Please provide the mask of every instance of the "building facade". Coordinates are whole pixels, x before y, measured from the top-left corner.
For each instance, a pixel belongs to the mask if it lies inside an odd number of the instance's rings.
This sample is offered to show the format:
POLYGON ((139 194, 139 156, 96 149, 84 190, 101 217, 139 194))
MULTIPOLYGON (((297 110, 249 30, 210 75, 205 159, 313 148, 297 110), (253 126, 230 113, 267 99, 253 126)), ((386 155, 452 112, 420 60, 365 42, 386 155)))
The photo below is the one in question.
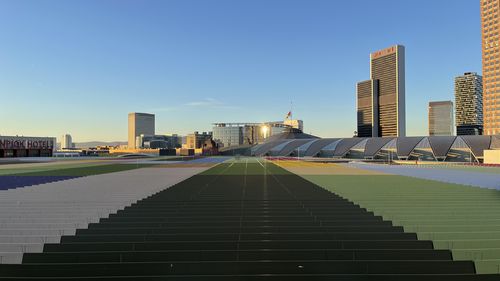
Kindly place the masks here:
POLYGON ((132 149, 137 147, 136 138, 142 134, 151 136, 155 135, 155 115, 146 113, 128 113, 128 148, 132 149))
POLYGON ((450 136, 454 135, 453 116, 453 105, 452 101, 437 101, 433 102, 429 102, 428 111, 428 120, 429 136, 450 136))
POLYGON ((190 149, 198 149, 203 148, 203 144, 204 144, 206 140, 212 139, 212 133, 210 132, 205 132, 201 133, 201 134, 196 131, 192 134, 188 134, 186 137, 186 143, 185 148, 190 149))
POLYGON ((66 134, 61 136, 61 140, 60 145, 61 149, 69 149, 74 148, 74 146, 71 135, 70 134, 66 134))
POLYGON ((303 120, 291 119, 287 119, 282 121, 259 123, 214 123, 212 128, 214 141, 224 148, 243 145, 253 145, 264 142, 268 137, 282 133, 288 128, 294 128, 303 131, 303 120))
POLYGON ((378 80, 378 137, 401 136, 406 136, 405 101, 405 48, 401 45, 396 45, 385 49, 374 52, 370 56, 371 66, 370 71, 372 80, 378 80))
POLYGON ((483 131, 483 88, 482 77, 476 73, 472 72, 468 72, 463 75, 455 78, 455 114, 457 135, 481 135, 483 131))
POLYGON ((480 0, 481 12, 482 42, 482 59, 483 87, 484 133, 490 135, 500 134, 500 48, 499 44, 500 40, 499 34, 500 30, 500 0, 480 0))
POLYGON ((213 129, 212 127, 213 138, 216 142, 220 144, 224 147, 228 147, 242 145, 244 141, 244 135, 252 134, 252 129, 245 126, 240 126, 239 124, 227 123, 219 123, 214 125, 213 129))
POLYGON ((377 136, 379 131, 378 122, 378 80, 366 80, 368 81, 359 82, 356 89, 357 91, 357 99, 356 103, 357 107, 357 136, 362 137, 368 137, 377 136))
POLYGON ((51 137, 29 137, 7 136, 0 136, 0 158, 25 157, 52 157, 54 151, 56 143, 56 139, 51 137))
POLYGON ((142 134, 136 137, 136 147, 141 149, 145 148, 156 149, 167 148, 171 149, 180 148, 182 140, 180 139, 178 135, 174 134, 170 136, 168 135, 146 135, 142 134))
POLYGON ((401 45, 396 45, 385 49, 374 52, 370 54, 370 73, 371 79, 357 84, 357 100, 358 136, 386 137, 406 135, 405 100, 405 48, 401 45))

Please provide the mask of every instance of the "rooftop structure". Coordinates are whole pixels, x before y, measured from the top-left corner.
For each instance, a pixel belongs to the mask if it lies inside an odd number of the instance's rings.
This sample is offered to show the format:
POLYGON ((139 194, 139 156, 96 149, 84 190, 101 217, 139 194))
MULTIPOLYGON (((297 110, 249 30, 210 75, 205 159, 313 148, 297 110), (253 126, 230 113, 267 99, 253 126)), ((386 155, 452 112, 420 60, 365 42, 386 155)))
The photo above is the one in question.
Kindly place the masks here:
POLYGON ((351 138, 288 138, 274 138, 264 143, 249 148, 246 154, 256 156, 299 157, 333 158, 342 159, 366 159, 436 161, 461 162, 473 162, 482 161, 484 149, 500 149, 500 136, 424 136, 422 137, 407 137, 363 138, 359 137, 351 138))

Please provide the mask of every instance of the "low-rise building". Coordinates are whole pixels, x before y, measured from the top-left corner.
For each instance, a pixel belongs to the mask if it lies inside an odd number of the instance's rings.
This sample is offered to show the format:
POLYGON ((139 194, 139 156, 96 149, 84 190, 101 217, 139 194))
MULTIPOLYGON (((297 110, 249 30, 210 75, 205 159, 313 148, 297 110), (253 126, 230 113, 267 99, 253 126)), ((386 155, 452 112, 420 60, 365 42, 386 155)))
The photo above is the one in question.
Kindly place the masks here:
POLYGON ((166 135, 146 135, 142 134, 136 137, 136 149, 149 148, 153 149, 168 148, 177 148, 181 147, 181 143, 180 143, 178 135, 174 134, 170 136, 166 135))
POLYGON ((281 121, 258 123, 213 123, 213 138, 220 146, 225 148, 243 145, 253 145, 261 143, 271 136, 283 133, 286 129, 293 128, 303 131, 303 120, 288 119, 281 121))
POLYGON ((44 137, 4 136, 0 136, 0 158, 21 157, 52 157, 53 153, 56 148, 56 138, 50 137, 44 137))
POLYGON ((203 147, 203 143, 207 140, 212 138, 212 132, 205 132, 201 133, 201 134, 196 131, 192 134, 188 134, 186 137, 186 141, 185 148, 192 149, 200 149, 203 147))

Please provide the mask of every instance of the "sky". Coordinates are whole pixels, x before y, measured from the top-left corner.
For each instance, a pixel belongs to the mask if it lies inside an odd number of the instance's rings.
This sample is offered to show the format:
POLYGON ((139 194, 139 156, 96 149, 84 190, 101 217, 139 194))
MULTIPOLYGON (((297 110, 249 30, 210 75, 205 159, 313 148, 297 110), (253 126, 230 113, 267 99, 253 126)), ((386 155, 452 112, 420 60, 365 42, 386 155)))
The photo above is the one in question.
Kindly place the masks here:
POLYGON ((407 136, 427 135, 427 106, 429 101, 453 100, 454 77, 465 72, 481 72, 481 44, 479 0, 355 0, 165 0, 161 1, 93 0, 0 0, 0 135, 57 136, 70 132, 74 141, 123 141, 127 139, 127 113, 132 112, 156 113, 156 130, 158 134, 186 134, 195 131, 210 131, 213 122, 257 122, 282 120, 291 107, 294 118, 303 119, 305 132, 322 137, 351 137, 356 129, 355 88, 357 82, 369 79, 369 53, 397 44, 406 46, 406 116, 407 136))

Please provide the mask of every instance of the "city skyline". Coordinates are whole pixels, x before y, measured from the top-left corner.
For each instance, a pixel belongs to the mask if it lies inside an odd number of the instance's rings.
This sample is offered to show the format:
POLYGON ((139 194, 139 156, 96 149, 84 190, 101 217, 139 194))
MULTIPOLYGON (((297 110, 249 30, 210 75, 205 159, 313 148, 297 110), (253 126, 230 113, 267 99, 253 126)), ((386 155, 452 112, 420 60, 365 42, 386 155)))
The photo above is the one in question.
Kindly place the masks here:
POLYGON ((0 95, 23 107, 11 106, 0 110, 0 118, 10 121, 0 128, 0 135, 34 135, 59 136, 70 131, 75 141, 124 141, 127 137, 126 115, 130 112, 148 112, 156 115, 156 132, 185 135, 194 131, 209 131, 213 122, 262 122, 281 119, 289 109, 290 100, 294 103, 294 116, 307 124, 306 132, 323 137, 350 137, 356 129, 356 82, 370 75, 366 65, 371 52, 396 44, 406 45, 406 135, 427 135, 427 105, 430 100, 453 100, 454 77, 465 72, 481 72, 481 25, 479 1, 417 1, 410 3, 386 1, 383 7, 372 6, 370 0, 351 3, 318 1, 313 5, 304 1, 236 3, 216 0, 212 5, 190 1, 152 2, 145 4, 129 1, 78 1, 72 2, 52 1, 53 5, 40 4, 35 1, 0 2, 0 25, 12 27, 0 30, 4 42, 0 46, 0 95), (376 22, 374 9, 386 15, 376 22), (354 9, 359 13, 355 20, 349 12, 354 9), (439 19, 440 25, 432 24, 439 19))

